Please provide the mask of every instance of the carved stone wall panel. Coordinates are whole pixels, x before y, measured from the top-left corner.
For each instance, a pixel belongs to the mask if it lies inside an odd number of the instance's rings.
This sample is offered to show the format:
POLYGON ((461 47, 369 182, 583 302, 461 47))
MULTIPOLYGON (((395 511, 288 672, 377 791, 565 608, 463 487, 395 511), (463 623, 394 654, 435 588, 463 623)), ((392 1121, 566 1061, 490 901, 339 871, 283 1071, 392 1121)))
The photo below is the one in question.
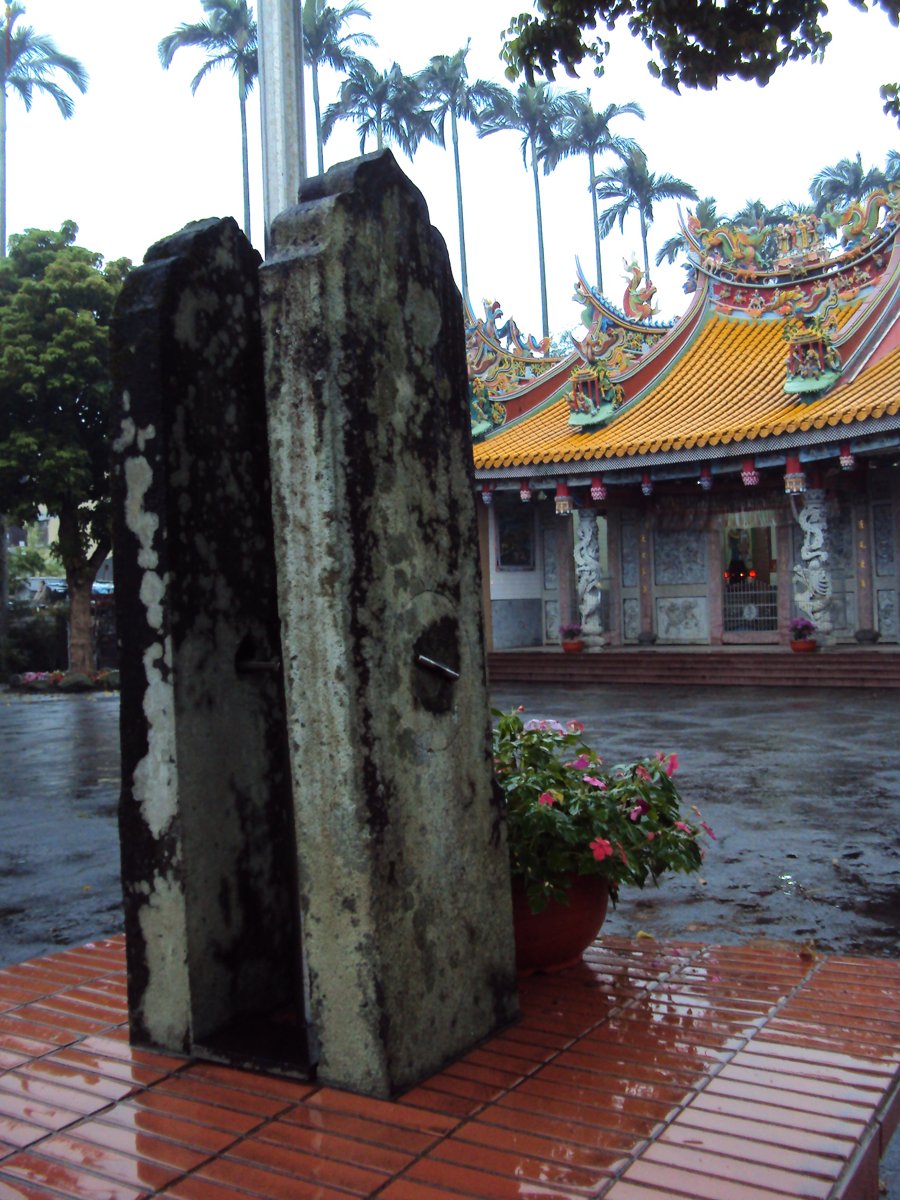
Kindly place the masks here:
POLYGON ((621 550, 622 586, 627 588, 632 587, 637 587, 639 583, 639 526, 636 520, 623 514, 621 525, 621 550))
POLYGON ((659 642, 707 643, 709 639, 709 615, 708 602, 705 596, 693 597, 658 597, 656 603, 656 627, 659 642))
POLYGON ((705 532, 656 530, 654 541, 654 555, 655 581, 658 586, 679 585, 705 585, 707 581, 707 548, 708 540, 705 532))
POLYGON ((560 609, 558 600, 549 599, 544 601, 544 643, 554 643, 559 641, 560 609))
POLYGON ((623 637, 625 641, 637 641, 640 631, 640 601, 636 596, 623 599, 623 637))
POLYGON ((878 577, 893 577, 896 571, 893 529, 893 517, 892 504, 888 502, 880 502, 872 505, 873 552, 875 572, 878 577))
POLYGON ((886 588, 877 590, 877 602, 878 628, 883 639, 890 640, 897 640, 900 633, 900 623, 898 623, 897 600, 897 592, 892 588, 886 588))

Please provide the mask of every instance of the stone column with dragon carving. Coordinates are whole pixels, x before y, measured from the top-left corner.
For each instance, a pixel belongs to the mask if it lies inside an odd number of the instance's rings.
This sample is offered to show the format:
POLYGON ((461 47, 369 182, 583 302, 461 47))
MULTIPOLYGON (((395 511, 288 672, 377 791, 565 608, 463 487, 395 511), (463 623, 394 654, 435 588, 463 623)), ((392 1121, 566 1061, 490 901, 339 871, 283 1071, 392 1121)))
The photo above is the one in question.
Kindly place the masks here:
POLYGON ((804 536, 800 551, 801 562, 794 564, 793 575, 796 587, 794 598, 797 607, 814 622, 820 634, 826 635, 831 632, 833 626, 830 610, 833 587, 828 549, 828 526, 825 493, 823 489, 810 489, 805 493, 803 506, 796 515, 804 536))
POLYGON ((583 639, 588 647, 604 645, 603 608, 603 572, 600 541, 596 510, 592 508, 576 509, 577 527, 575 533, 575 543, 574 554, 579 615, 583 639))

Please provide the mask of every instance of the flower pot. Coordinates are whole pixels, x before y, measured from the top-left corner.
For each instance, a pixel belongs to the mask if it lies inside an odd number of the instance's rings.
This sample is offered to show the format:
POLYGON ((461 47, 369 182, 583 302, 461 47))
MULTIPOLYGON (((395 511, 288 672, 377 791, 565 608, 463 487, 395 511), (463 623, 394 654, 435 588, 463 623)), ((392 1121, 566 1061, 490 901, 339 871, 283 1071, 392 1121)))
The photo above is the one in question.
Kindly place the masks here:
POLYGON ((793 639, 790 644, 792 651, 800 653, 817 651, 817 640, 814 638, 801 638, 799 639, 793 639))
POLYGON ((569 903, 564 904, 551 900, 547 907, 537 914, 530 911, 523 882, 517 878, 512 881, 513 913, 517 969, 523 974, 558 971, 579 962, 585 949, 594 941, 605 919, 609 898, 609 890, 606 878, 588 875, 571 877, 567 892, 569 903))
POLYGON ((563 640, 561 643, 562 648, 565 653, 577 653, 583 651, 584 647, 584 641, 579 639, 577 640, 563 640))

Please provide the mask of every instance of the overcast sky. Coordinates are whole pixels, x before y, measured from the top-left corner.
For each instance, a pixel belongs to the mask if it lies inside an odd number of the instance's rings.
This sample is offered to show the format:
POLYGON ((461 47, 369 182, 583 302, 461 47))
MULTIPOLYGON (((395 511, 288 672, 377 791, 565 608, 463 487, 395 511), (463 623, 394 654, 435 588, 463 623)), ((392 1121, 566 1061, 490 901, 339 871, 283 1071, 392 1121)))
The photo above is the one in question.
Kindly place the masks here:
MULTIPOLYGON (((67 218, 79 224, 79 242, 111 259, 125 255, 139 262, 150 243, 201 217, 242 214, 239 122, 236 83, 227 71, 210 75, 192 98, 189 82, 203 61, 200 51, 181 49, 168 72, 160 68, 156 43, 180 24, 203 18, 198 0, 27 0, 24 22, 53 37, 61 50, 82 60, 91 77, 88 93, 77 97, 75 118, 63 122, 53 101, 38 95, 28 115, 16 95, 10 98, 8 144, 8 231, 14 233, 30 226, 56 228, 67 218)), ((816 171, 860 150, 865 166, 883 166, 888 149, 900 147, 900 130, 882 111, 877 86, 900 75, 900 34, 881 11, 860 14, 845 0, 833 0, 829 26, 836 36, 822 64, 791 64, 765 88, 741 82, 724 82, 716 92, 672 95, 646 71, 647 53, 622 30, 614 33, 606 75, 598 81, 586 66, 579 82, 560 75, 558 87, 590 89, 595 108, 636 99, 646 110, 646 121, 623 117, 617 131, 636 138, 647 152, 650 170, 675 174, 717 200, 720 212, 736 211, 749 199, 803 201, 816 171)), ((516 134, 499 133, 479 141, 470 127, 463 127, 461 147, 471 301, 495 298, 523 329, 540 334, 533 190, 516 134)), ((380 43, 366 52, 380 69, 396 60, 407 74, 422 69, 433 54, 452 54, 470 39, 469 76, 503 80, 499 34, 523 0, 417 0, 368 0, 372 20, 357 22, 380 43)), ((593 256, 586 160, 572 160, 541 181, 552 332, 577 325, 579 309, 572 301, 576 254, 591 277, 593 256)), ((397 158, 426 196, 432 221, 445 236, 458 279, 458 245, 452 153, 424 144, 412 165, 397 151, 397 158)), ((606 292, 621 304, 625 258, 641 257, 637 219, 603 245, 606 292)), ((249 105, 253 242, 263 247, 258 94, 254 92, 249 105)), ((662 317, 674 317, 685 306, 679 266, 657 272, 662 317)), ((358 154, 359 140, 349 121, 340 126, 325 149, 326 166, 358 154)), ((678 228, 675 204, 659 207, 650 237, 652 254, 678 228)), ((328 72, 322 79, 323 104, 335 99, 339 80, 328 72)), ((311 132, 307 150, 314 169, 315 151, 311 132)))

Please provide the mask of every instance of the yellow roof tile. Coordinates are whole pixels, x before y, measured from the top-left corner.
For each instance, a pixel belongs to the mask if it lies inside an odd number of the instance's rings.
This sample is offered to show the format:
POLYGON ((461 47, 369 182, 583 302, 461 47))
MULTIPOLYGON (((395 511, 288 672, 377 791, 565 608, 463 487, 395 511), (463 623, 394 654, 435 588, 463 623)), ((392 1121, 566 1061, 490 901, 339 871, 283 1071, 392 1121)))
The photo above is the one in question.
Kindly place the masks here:
MULTIPOLYGON (((710 447, 829 427, 896 413, 900 410, 900 349, 894 351, 849 383, 839 383, 823 396, 806 402, 785 392, 786 354, 782 320, 750 319, 710 313, 699 332, 669 369, 605 428, 581 433, 568 425, 569 407, 565 396, 549 402, 474 447, 475 468, 490 469, 554 463, 597 462, 612 465, 617 458, 660 454, 670 450, 710 447)), ((847 306, 838 317, 842 325, 858 310, 858 305, 847 306)))

